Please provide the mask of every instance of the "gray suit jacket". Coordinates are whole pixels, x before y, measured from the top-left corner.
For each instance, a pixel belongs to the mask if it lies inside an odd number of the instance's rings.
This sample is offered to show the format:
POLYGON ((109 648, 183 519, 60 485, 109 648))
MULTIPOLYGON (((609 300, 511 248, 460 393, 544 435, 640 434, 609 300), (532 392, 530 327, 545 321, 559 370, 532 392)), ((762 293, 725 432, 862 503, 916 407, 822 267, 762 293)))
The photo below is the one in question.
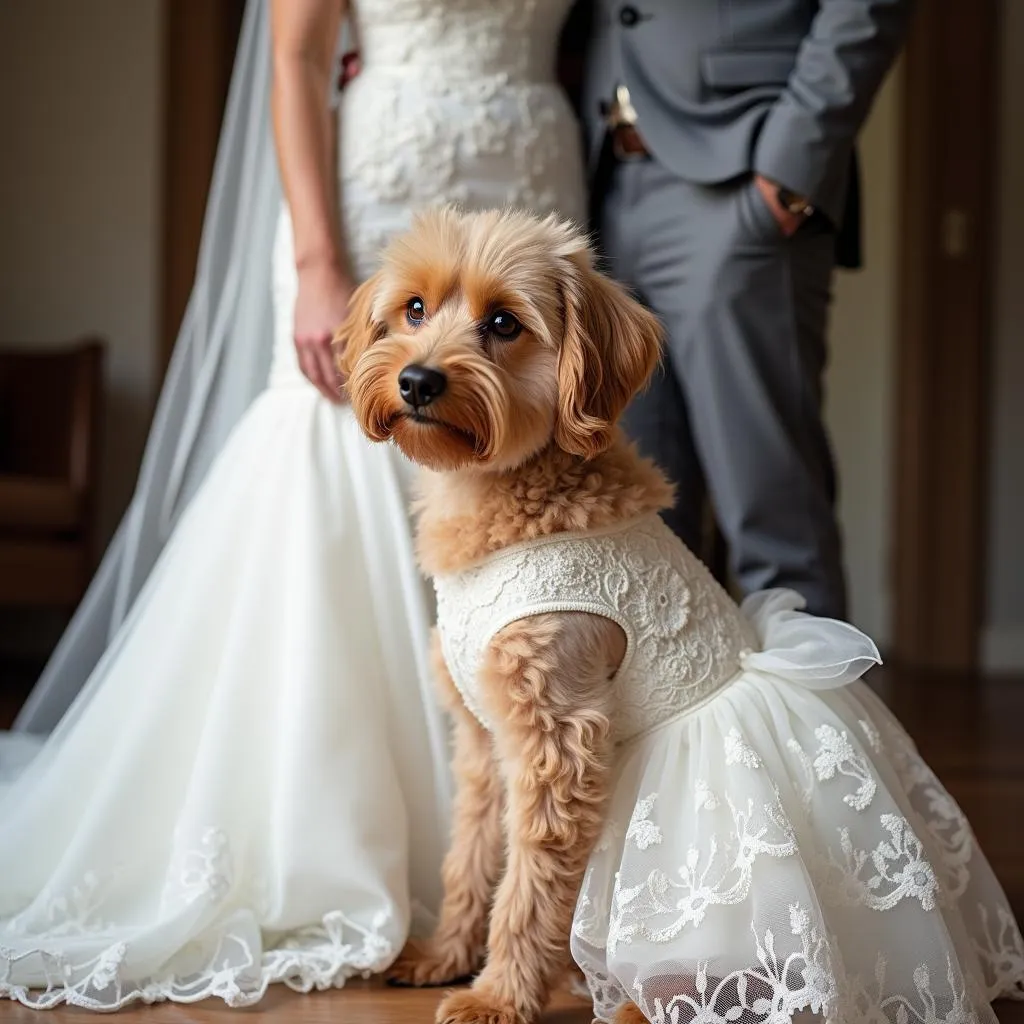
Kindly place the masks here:
POLYGON ((662 164, 690 182, 719 183, 753 170, 809 198, 837 226, 842 226, 856 137, 880 85, 904 40, 913 0, 585 0, 593 7, 590 16, 570 21, 569 34, 584 32, 589 36, 580 103, 594 162, 603 141, 601 111, 619 81, 627 84, 647 145, 662 164))

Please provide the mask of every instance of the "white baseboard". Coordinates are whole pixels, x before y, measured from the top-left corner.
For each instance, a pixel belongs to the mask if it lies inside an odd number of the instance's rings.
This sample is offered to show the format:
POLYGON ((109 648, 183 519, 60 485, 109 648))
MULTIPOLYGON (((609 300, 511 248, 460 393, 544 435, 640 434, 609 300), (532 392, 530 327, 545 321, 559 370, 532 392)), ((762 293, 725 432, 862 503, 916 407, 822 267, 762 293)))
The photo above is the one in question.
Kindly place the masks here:
POLYGON ((1024 626, 988 627, 982 632, 982 667, 985 672, 997 674, 1024 673, 1024 626))

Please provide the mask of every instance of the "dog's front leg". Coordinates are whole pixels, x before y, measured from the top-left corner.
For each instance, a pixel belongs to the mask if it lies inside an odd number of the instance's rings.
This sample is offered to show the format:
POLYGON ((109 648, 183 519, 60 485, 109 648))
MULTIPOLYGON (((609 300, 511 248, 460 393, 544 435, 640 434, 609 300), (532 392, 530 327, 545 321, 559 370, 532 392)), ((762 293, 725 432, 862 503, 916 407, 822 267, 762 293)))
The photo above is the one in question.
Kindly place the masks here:
POLYGON ((481 966, 486 950, 487 919, 493 894, 499 878, 504 855, 502 818, 503 790, 493 752, 493 738, 466 709, 446 667, 436 635, 433 646, 434 673, 442 699, 454 719, 454 748, 453 769, 456 785, 452 844, 442 867, 444 894, 438 926, 431 939, 423 943, 411 941, 388 973, 393 984, 423 986, 449 984, 466 978, 481 966))
POLYGON ((542 615, 516 623, 501 632, 492 644, 483 666, 484 697, 496 723, 496 742, 506 782, 507 867, 494 904, 489 931, 487 964, 470 991, 450 995, 440 1006, 436 1020, 445 1024, 528 1024, 535 1021, 567 967, 569 934, 576 899, 587 861, 602 827, 611 757, 609 681, 625 646, 620 629, 605 619, 583 614, 542 615))

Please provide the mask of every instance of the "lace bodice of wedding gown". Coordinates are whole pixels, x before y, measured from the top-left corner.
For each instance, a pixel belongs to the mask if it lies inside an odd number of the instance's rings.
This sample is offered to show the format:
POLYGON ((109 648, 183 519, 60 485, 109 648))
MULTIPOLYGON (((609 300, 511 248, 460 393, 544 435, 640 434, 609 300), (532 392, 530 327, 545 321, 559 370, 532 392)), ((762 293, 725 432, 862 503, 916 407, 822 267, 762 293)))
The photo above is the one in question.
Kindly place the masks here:
POLYGON ((407 224, 412 212, 430 205, 454 201, 472 209, 513 205, 541 213, 552 211, 582 222, 585 216, 584 176, 578 124, 554 74, 558 37, 572 0, 362 0, 355 5, 355 27, 362 71, 343 91, 339 107, 340 133, 339 174, 348 248, 359 277, 371 274, 381 245, 407 224))
POLYGON ((607 531, 581 535, 557 534, 500 551, 465 571, 435 579, 438 602, 438 626, 446 662, 468 708, 489 728, 488 715, 478 690, 479 667, 488 643, 501 629, 520 618, 550 612, 577 611, 600 615, 619 623, 627 637, 627 651, 615 679, 615 737, 622 743, 695 707, 737 674, 743 654, 758 644, 749 623, 699 561, 655 515, 607 531))

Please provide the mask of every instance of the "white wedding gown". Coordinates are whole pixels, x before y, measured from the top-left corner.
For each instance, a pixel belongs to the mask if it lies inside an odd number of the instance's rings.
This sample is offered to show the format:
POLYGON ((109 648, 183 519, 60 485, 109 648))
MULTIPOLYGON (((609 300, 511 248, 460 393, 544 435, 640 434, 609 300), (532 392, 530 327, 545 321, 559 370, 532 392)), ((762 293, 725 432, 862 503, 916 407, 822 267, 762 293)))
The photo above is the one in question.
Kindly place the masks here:
MULTIPOLYGON (((274 251, 275 353, 268 387, 239 423, 167 546, 128 619, 69 712, 23 774, 0 785, 0 994, 39 1008, 67 1003, 108 1011, 138 999, 190 1001, 217 995, 233 1006, 252 1004, 277 980, 302 990, 339 985, 349 976, 385 968, 404 944, 418 907, 436 908, 449 814, 448 750, 425 658, 433 608, 414 562, 405 502, 409 470, 395 450, 366 443, 348 409, 327 404, 299 373, 290 340, 296 287, 289 222, 283 214, 274 251)), ((571 0, 364 0, 357 15, 363 70, 342 97, 340 167, 347 242, 360 275, 371 272, 380 245, 407 224, 414 209, 450 200, 475 208, 512 204, 583 219, 584 195, 576 123, 552 76, 558 32, 571 0)))

